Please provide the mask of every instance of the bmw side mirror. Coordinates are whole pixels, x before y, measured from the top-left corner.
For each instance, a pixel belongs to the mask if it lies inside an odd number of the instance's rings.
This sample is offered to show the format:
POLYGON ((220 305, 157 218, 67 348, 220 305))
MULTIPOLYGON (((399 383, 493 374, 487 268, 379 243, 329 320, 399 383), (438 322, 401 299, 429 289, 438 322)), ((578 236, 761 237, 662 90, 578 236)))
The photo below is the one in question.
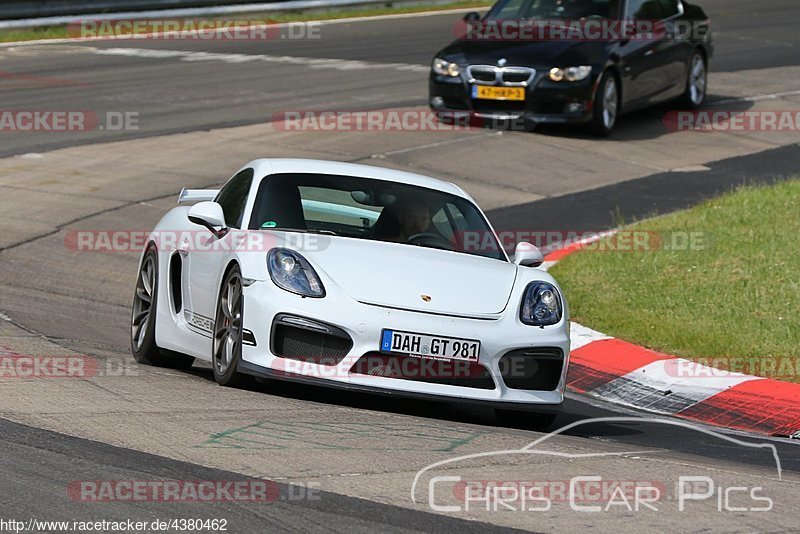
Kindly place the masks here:
POLYGON ((628 44, 631 40, 637 36, 637 29, 635 25, 627 23, 627 21, 621 25, 620 29, 620 33, 619 40, 622 45, 628 44))
POLYGON ((519 242, 516 246, 514 254, 514 263, 523 266, 534 267, 538 267, 544 262, 544 258, 539 248, 532 244, 527 242, 519 242))
POLYGON ((481 20, 481 15, 477 12, 472 11, 474 12, 469 12, 464 15, 463 17, 463 21, 468 22, 478 21, 481 20))
POLYGON ((189 210, 187 215, 190 222, 206 227, 210 231, 216 236, 219 237, 225 233, 226 229, 224 215, 221 205, 212 201, 205 201, 193 205, 189 210))

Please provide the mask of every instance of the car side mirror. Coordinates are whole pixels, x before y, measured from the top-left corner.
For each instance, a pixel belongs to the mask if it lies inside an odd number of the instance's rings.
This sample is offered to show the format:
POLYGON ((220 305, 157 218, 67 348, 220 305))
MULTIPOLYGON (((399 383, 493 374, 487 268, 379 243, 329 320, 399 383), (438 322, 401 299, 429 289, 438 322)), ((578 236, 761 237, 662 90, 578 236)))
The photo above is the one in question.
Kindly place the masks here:
POLYGON ((206 227, 210 231, 217 237, 223 235, 226 229, 224 215, 221 205, 212 201, 205 201, 193 205, 189 210, 187 215, 189 220, 193 223, 206 227))
POLYGON ((639 32, 637 26, 631 21, 624 21, 620 28, 620 41, 622 44, 626 44, 632 40, 637 36, 639 32))
POLYGON ((468 22, 478 21, 481 20, 481 15, 477 12, 472 11, 474 12, 469 12, 464 15, 463 17, 463 21, 468 22))
POLYGON ((514 254, 514 263, 523 266, 534 267, 538 267, 544 262, 544 258, 539 248, 532 244, 524 241, 517 243, 514 254))

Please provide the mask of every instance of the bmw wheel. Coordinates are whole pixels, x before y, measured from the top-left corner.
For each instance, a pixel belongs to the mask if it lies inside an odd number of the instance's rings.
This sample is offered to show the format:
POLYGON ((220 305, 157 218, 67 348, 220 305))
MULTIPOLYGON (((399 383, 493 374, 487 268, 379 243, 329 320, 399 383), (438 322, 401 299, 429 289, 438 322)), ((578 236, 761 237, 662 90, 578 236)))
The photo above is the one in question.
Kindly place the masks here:
POLYGON ((699 51, 695 51, 690 61, 686 88, 682 99, 684 104, 688 106, 692 109, 697 109, 701 107, 705 101, 707 92, 707 84, 708 78, 706 61, 703 55, 699 51))
POLYGON ((614 128, 618 119, 620 104, 620 99, 619 82, 614 74, 607 71, 602 75, 595 98, 593 109, 593 115, 590 126, 594 134, 603 137, 608 136, 614 128))

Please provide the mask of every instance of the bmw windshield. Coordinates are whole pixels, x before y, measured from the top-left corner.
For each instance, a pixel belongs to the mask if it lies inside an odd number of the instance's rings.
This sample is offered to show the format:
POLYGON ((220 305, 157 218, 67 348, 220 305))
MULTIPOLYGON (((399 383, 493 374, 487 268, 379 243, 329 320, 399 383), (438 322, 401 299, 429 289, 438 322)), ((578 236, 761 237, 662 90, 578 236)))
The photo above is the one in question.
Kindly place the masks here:
POLYGON ((541 20, 546 21, 569 20, 602 19, 612 19, 618 17, 618 0, 500 0, 486 15, 485 20, 541 20))

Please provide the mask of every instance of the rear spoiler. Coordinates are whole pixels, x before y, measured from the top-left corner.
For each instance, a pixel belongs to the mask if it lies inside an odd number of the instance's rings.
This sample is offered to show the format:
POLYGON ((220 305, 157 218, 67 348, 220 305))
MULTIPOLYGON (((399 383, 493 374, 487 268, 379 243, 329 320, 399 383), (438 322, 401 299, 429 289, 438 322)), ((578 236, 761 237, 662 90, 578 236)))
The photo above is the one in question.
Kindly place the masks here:
POLYGON ((179 195, 178 202, 180 204, 186 204, 207 201, 213 201, 219 192, 219 190, 211 189, 191 189, 183 188, 179 195))

